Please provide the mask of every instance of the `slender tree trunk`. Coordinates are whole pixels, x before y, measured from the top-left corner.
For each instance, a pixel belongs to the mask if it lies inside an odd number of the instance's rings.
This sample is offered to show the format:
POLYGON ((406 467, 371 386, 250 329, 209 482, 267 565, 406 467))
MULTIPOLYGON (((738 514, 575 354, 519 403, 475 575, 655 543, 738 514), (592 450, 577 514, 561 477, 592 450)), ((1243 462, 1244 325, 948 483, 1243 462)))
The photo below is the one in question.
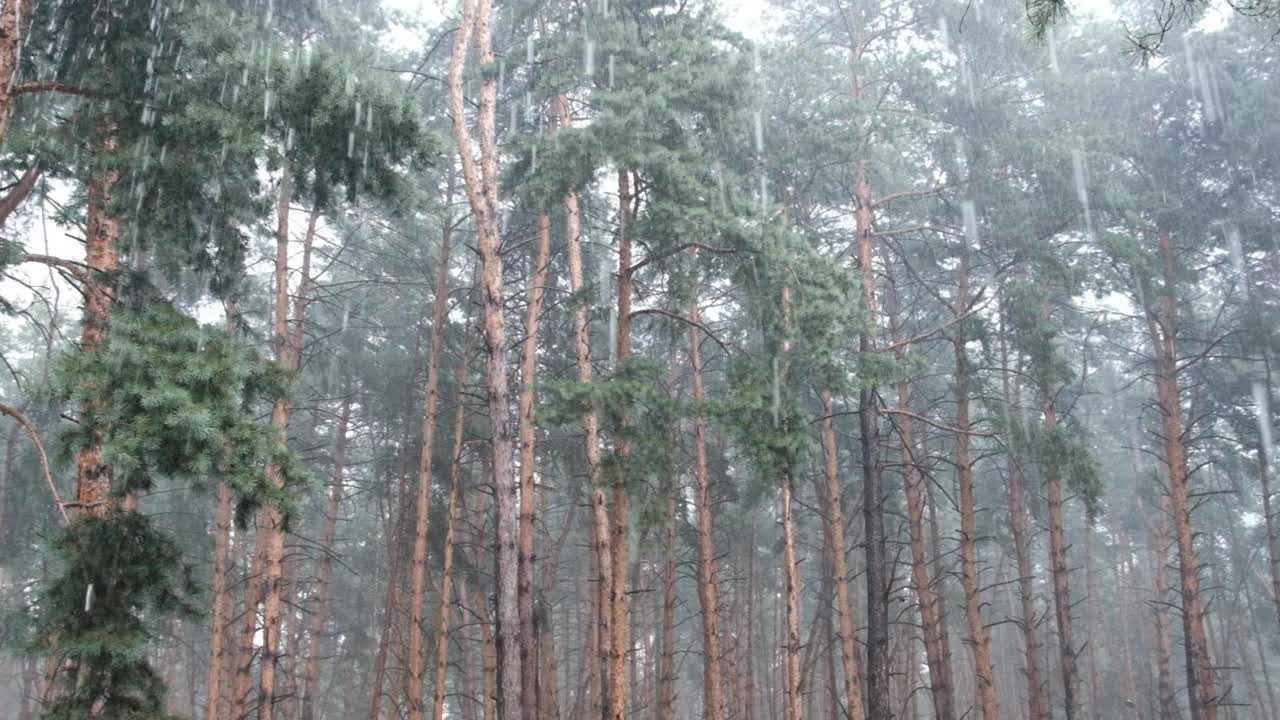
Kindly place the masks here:
MULTIPOLYGON (((595 648, 600 660, 592 673, 602 676, 596 698, 599 708, 598 716, 605 717, 613 710, 612 618, 611 605, 614 560, 612 554, 611 535, 606 496, 601 483, 598 420, 593 409, 584 409, 581 421, 591 489, 592 523, 592 540, 595 551, 596 582, 595 613, 596 637, 595 648)), ((578 382, 590 383, 593 376, 590 354, 590 334, 588 322, 588 309, 581 297, 584 285, 580 230, 580 213, 577 193, 571 192, 565 198, 567 245, 571 292, 576 299, 574 310, 574 342, 578 382)))
POLYGON ((664 561, 662 575, 661 618, 659 664, 657 682, 657 698, 656 717, 660 720, 674 720, 676 695, 675 642, 676 566, 675 558, 677 537, 676 528, 677 503, 676 496, 677 488, 669 488, 666 501, 666 522, 664 542, 664 561))
MULTIPOLYGON (((1051 460, 1045 467, 1047 505, 1049 518, 1050 552, 1050 561, 1063 688, 1063 708, 1067 720, 1074 719, 1080 696, 1080 682, 1073 636, 1069 576, 1061 478, 1060 468, 1051 460)), ((1054 432, 1057 426, 1056 410, 1047 389, 1041 389, 1042 422, 1046 433, 1054 432)))
POLYGON ((1190 699, 1191 720, 1216 720, 1218 700, 1204 623, 1205 609, 1200 593, 1199 563, 1195 548, 1187 472, 1186 454, 1177 361, 1177 262, 1169 231, 1162 229, 1158 233, 1163 285, 1157 308, 1147 308, 1148 329, 1155 356, 1156 401, 1161 413, 1165 463, 1169 478, 1169 506, 1178 553, 1188 694, 1190 699))
POLYGON ((321 639, 325 633, 328 616, 332 562, 332 548, 336 539, 337 522, 344 492, 347 440, 351 406, 351 398, 349 390, 343 400, 335 432, 334 461, 333 472, 322 540, 322 554, 318 562, 316 588, 316 598, 310 619, 308 656, 304 673, 303 695, 301 705, 301 720, 314 720, 316 704, 320 689, 321 653, 321 639))
MULTIPOLYGON (((955 686, 947 638, 941 621, 942 601, 936 584, 941 578, 933 578, 926 547, 924 510, 926 505, 925 480, 915 461, 914 422, 905 414, 895 422, 903 457, 904 486, 907 503, 911 558, 912 586, 918 602, 929 674, 930 691, 936 720, 956 720, 955 703, 955 686)), ((902 339, 897 291, 891 275, 887 288, 887 299, 892 339, 896 345, 902 339)), ((911 410, 912 385, 905 377, 897 381, 898 410, 905 413, 911 410)), ((901 361, 904 355, 900 350, 895 352, 901 361)))
POLYGON ((450 629, 449 623, 453 586, 453 571, 456 515, 462 491, 462 455, 465 426, 466 407, 462 391, 468 375, 468 358, 464 349, 463 360, 458 372, 456 403, 451 454, 450 491, 446 515, 446 527, 442 557, 439 615, 437 624, 435 670, 432 715, 432 720, 443 720, 446 691, 450 629))
POLYGON ((223 682, 226 659, 225 639, 231 602, 227 586, 229 547, 233 508, 233 490, 223 482, 218 488, 214 530, 214 562, 212 582, 210 621, 210 644, 206 686, 206 698, 205 720, 220 720, 224 719, 223 682))
POLYGON ((1096 575, 1097 575, 1094 540, 1095 529, 1092 516, 1090 521, 1085 528, 1085 540, 1086 584, 1089 636, 1087 649, 1090 674, 1090 713, 1094 720, 1102 720, 1102 683, 1098 665, 1098 647, 1104 635, 1098 631, 1102 621, 1098 606, 1099 592, 1096 575))
POLYGON ((1000 348, 1002 368, 1003 410, 1005 425, 1009 430, 1008 477, 1008 504, 1015 559, 1017 565, 1020 606, 1020 619, 1019 626, 1023 636, 1025 677, 1028 693, 1029 720, 1051 720, 1051 715, 1047 702, 1039 664, 1040 643, 1038 638, 1034 594, 1034 573, 1032 557, 1032 540, 1026 503, 1026 478, 1020 448, 1016 447, 1010 405, 1019 405, 1020 395, 1017 382, 1011 378, 1003 310, 1000 317, 1000 348))
POLYGON ((857 648, 853 612, 849 589, 849 579, 843 510, 843 488, 839 472, 838 451, 834 421, 834 408, 830 390, 825 388, 820 392, 821 412, 821 437, 824 461, 826 510, 823 525, 833 578, 838 625, 836 633, 844 672, 845 705, 851 718, 862 718, 864 714, 862 691, 862 670, 857 648))
POLYGON ((476 230, 481 266, 481 294, 487 399, 491 428, 493 487, 496 499, 495 572, 497 591, 497 619, 496 646, 499 678, 498 711, 503 720, 522 720, 521 644, 518 606, 518 559, 516 543, 518 534, 517 485, 514 473, 512 433, 506 371, 507 345, 504 311, 503 266, 498 229, 498 156, 495 131, 496 77, 489 73, 482 74, 477 129, 481 160, 478 173, 473 155, 464 109, 463 76, 468 47, 474 34, 480 66, 487 67, 495 61, 491 45, 491 0, 464 0, 461 25, 455 39, 448 75, 449 103, 454 137, 460 152, 465 188, 476 230))
MULTIPOLYGON (((803 677, 801 657, 800 607, 799 590, 800 583, 793 512, 793 478, 790 458, 783 460, 779 478, 779 508, 783 535, 785 624, 783 634, 784 664, 784 696, 787 720, 803 720, 803 677)), ((787 384, 791 345, 790 332, 790 313, 791 295, 789 287, 783 286, 781 300, 783 323, 783 335, 780 361, 783 369, 774 378, 775 383, 787 384)), ((785 420, 781 430, 787 431, 785 420)), ((775 415, 775 425, 779 421, 775 415)))
MULTIPOLYGON (((695 326, 690 328, 690 354, 692 369, 693 398, 695 407, 694 420, 694 504, 699 537, 698 579, 703 638, 703 660, 704 720, 724 720, 725 706, 721 682, 722 675, 720 666, 721 652, 718 619, 719 596, 716 563, 714 508, 707 458, 706 431, 702 408, 706 401, 699 329, 695 326)), ((694 324, 701 324, 699 305, 696 299, 690 305, 690 317, 694 324)), ((751 624, 749 618, 746 627, 749 633, 751 624)))
MULTIPOLYGON (((956 416, 955 454, 960 498, 960 547, 962 584, 964 589, 966 618, 973 648, 978 701, 984 720, 1000 720, 1000 700, 996 686, 990 648, 990 636, 982 611, 978 571, 976 510, 972 466, 969 450, 970 438, 970 397, 971 369, 967 353, 965 323, 961 320, 952 338, 956 362, 955 382, 956 416)), ((959 262, 957 300, 952 309, 957 319, 967 311, 970 300, 969 279, 969 253, 966 245, 959 262)))
POLYGON ((536 453, 536 426, 534 416, 536 396, 537 346, 550 260, 551 232, 550 212, 544 208, 538 212, 537 247, 529 282, 527 316, 520 363, 521 388, 518 401, 519 489, 519 539, 518 608, 521 637, 525 639, 520 648, 523 715, 527 718, 537 718, 538 650, 534 616, 533 577, 535 558, 534 535, 536 453))
POLYGON ((1265 525, 1267 540, 1271 594, 1275 607, 1276 617, 1280 620, 1280 526, 1280 522, 1273 507, 1274 499, 1271 488, 1271 468, 1273 460, 1268 454, 1268 448, 1264 440, 1270 436, 1271 365, 1268 353, 1264 352, 1265 381, 1260 389, 1255 391, 1261 394, 1256 410, 1259 415, 1259 423, 1267 423, 1259 434, 1258 457, 1265 525))
MULTIPOLYGON (((408 686, 406 690, 410 720, 424 720, 424 707, 426 664, 426 589, 427 555, 435 433, 439 409, 439 376, 449 309, 449 268, 453 222, 445 219, 435 280, 431 330, 429 344, 425 407, 421 435, 421 452, 418 471, 415 536, 412 565, 412 586, 408 686)), ((446 605, 448 596, 442 596, 446 605)))
MULTIPOLYGON (((1154 515, 1154 520, 1148 519, 1151 539, 1154 627, 1154 644, 1156 656, 1158 701, 1161 720, 1181 720, 1182 715, 1177 702, 1175 684, 1173 678, 1171 640, 1169 631, 1168 576, 1168 540, 1167 499, 1162 497, 1160 507, 1154 515)), ((1142 501, 1138 498, 1139 513, 1150 518, 1142 509, 1142 501)))

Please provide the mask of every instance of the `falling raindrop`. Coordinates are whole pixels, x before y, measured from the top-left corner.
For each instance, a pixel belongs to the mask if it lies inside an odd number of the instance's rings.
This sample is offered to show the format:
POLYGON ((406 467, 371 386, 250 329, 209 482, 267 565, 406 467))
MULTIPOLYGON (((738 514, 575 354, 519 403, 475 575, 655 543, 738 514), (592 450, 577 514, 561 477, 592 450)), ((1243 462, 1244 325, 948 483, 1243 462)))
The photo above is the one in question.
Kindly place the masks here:
POLYGON ((1092 239, 1094 234, 1087 187, 1088 181, 1087 168, 1082 150, 1078 148, 1072 148, 1072 156, 1073 176, 1078 199, 1083 210, 1087 237, 1092 239))
POLYGON ((961 205, 965 237, 967 245, 970 249, 976 249, 978 246, 978 229, 975 204, 973 200, 969 199, 965 199, 961 205))
POLYGON ((781 374, 779 358, 775 355, 772 359, 771 364, 772 373, 771 396, 771 404, 773 425, 776 429, 780 425, 781 385, 781 374))
POLYGON ((531 148, 531 172, 536 173, 538 168, 538 161, 537 146, 533 145, 531 148))
POLYGON ((762 112, 757 110, 753 112, 753 125, 755 149, 757 155, 762 155, 764 151, 763 130, 762 112))
POLYGON ((972 108, 976 106, 976 96, 972 74, 966 53, 961 49, 960 53, 959 64, 962 85, 965 89, 969 104, 972 108))
POLYGON ((535 41, 534 36, 531 34, 526 37, 526 63, 530 65, 534 64, 535 54, 535 41))
POLYGON ((1050 70, 1056 75, 1059 71, 1059 67, 1056 49, 1056 44, 1055 35, 1052 26, 1047 29, 1046 36, 1050 70))
POLYGON ((584 74, 588 77, 594 76, 595 69, 594 62, 595 42, 589 37, 584 38, 583 63, 584 74))
POLYGON ((767 180, 767 176, 762 173, 759 177, 759 191, 760 213, 762 217, 767 216, 769 210, 767 180))
POLYGON ((1251 384, 1255 408, 1255 412, 1259 428, 1260 438, 1263 453, 1268 462, 1274 459, 1272 448, 1272 431, 1268 392, 1266 386, 1257 380, 1251 384))
POLYGON ((345 89, 345 93, 349 98, 354 92, 357 80, 354 73, 349 73, 346 80, 345 89))
POLYGON ((608 60, 608 85, 609 89, 613 89, 615 82, 615 56, 610 53, 608 60))
POLYGON ((266 120, 269 116, 272 100, 273 90, 269 87, 264 91, 263 119, 266 120))
POLYGON ((1197 66, 1198 85, 1205 114, 1206 124, 1212 124, 1218 122, 1219 118, 1218 108, 1212 86, 1212 70, 1207 63, 1202 63, 1197 66))
POLYGON ((349 131, 348 135, 347 150, 347 157, 352 158, 354 154, 355 136, 354 129, 349 131))

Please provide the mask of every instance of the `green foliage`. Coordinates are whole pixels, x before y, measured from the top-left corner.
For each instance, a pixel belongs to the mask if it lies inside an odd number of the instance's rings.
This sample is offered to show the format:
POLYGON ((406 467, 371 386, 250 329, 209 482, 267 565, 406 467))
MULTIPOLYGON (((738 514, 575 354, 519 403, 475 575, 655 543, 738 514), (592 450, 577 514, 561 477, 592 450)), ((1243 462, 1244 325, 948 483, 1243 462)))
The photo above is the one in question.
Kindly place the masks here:
POLYGON ((56 690, 41 717, 45 720, 79 720, 90 716, 117 720, 160 720, 171 717, 163 710, 165 684, 147 661, 146 646, 152 635, 147 626, 166 616, 197 614, 193 602, 196 591, 191 568, 183 560, 181 549, 164 533, 155 528, 147 517, 135 512, 115 512, 105 517, 87 517, 76 520, 53 540, 52 548, 63 564, 61 573, 47 586, 35 607, 36 641, 32 648, 60 665, 56 690))
POLYGON ((611 487, 635 487, 642 479, 667 477, 673 471, 675 460, 669 434, 684 409, 669 393, 664 382, 665 368, 662 363, 640 356, 632 356, 620 362, 608 378, 589 383, 571 382, 551 382, 540 386, 542 400, 538 418, 547 424, 562 425, 577 421, 585 411, 594 410, 600 419, 600 429, 608 452, 602 457, 601 482, 611 487), (619 445, 625 445, 627 452, 625 456, 618 452, 619 445))
POLYGON ((1068 427, 1060 424, 1046 430, 1043 426, 1033 426, 1028 439, 1033 457, 1048 471, 1057 472, 1064 481, 1069 490, 1078 496, 1085 506, 1087 516, 1091 521, 1100 514, 1103 489, 1097 460, 1082 439, 1068 427))
POLYGON ((156 303, 139 310, 118 309, 112 319, 106 349, 96 353, 69 353, 62 361, 56 393, 59 400, 79 403, 83 409, 78 424, 63 436, 68 454, 102 439, 105 461, 114 467, 116 494, 149 490, 159 478, 178 478, 200 482, 218 477, 237 491, 241 519, 262 503, 278 504, 288 513, 291 506, 289 487, 301 483, 305 476, 272 428, 253 416, 253 406, 286 393, 284 372, 258 358, 255 352, 225 330, 201 325, 169 305, 156 303), (264 467, 268 461, 282 464, 287 488, 282 493, 264 480, 264 467))

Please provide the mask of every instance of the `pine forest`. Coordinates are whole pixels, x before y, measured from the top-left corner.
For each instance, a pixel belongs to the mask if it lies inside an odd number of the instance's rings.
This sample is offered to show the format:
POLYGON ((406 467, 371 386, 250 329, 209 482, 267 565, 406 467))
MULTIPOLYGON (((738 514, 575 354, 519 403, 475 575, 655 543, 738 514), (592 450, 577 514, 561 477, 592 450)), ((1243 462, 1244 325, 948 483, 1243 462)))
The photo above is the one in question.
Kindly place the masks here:
POLYGON ((1280 0, 3 0, 0 4, 0 720, 1270 720, 1280 717, 1280 479, 1272 436, 1280 426, 1280 359, 1280 0))

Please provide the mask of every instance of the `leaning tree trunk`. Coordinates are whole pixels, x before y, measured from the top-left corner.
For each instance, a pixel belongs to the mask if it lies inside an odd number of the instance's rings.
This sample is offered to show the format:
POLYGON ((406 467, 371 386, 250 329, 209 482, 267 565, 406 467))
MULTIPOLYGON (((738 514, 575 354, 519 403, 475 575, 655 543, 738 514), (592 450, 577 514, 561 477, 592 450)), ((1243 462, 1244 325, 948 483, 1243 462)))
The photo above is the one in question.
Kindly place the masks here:
POLYGON ((407 698, 410 720, 423 720, 426 665, 425 634, 427 554, 435 432, 439 408, 439 377, 449 305, 449 265, 453 224, 445 219, 434 287, 432 322, 429 343, 425 410, 422 424, 416 507, 416 518, 411 578, 411 620, 409 630, 409 664, 407 698))
POLYGON ((504 310, 503 268, 498 225, 498 154, 496 146, 495 115, 497 77, 486 71, 482 74, 477 129, 481 160, 478 170, 473 153, 464 107, 463 76, 469 44, 474 34, 479 64, 486 68, 494 63, 490 25, 492 0, 464 0, 461 23, 452 51, 448 75, 448 100, 454 138, 459 150, 466 194, 477 234, 477 246, 481 263, 480 286, 488 411, 491 425, 492 479, 496 510, 495 556, 498 696, 496 709, 503 720, 522 720, 518 593, 518 558, 516 544, 518 534, 517 493, 513 460, 513 444, 506 371, 507 343, 504 310))

